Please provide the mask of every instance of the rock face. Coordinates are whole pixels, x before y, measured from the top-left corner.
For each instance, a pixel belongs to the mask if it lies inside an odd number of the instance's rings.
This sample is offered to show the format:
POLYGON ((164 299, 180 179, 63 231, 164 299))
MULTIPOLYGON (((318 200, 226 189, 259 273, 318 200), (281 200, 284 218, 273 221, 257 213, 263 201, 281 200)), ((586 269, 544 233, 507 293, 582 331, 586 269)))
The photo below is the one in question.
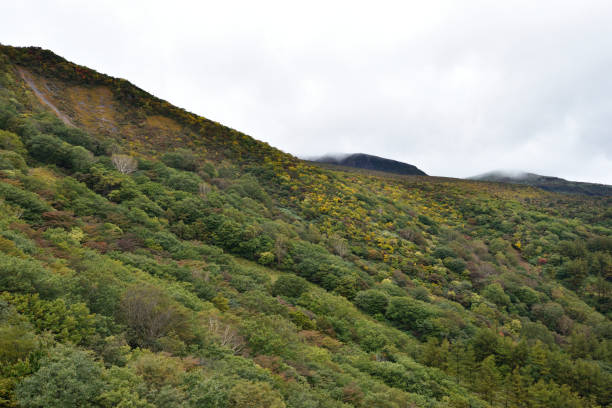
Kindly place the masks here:
POLYGON ((468 178, 472 180, 498 182, 527 185, 543 189, 549 191, 572 194, 580 194, 592 196, 612 196, 612 186, 600 184, 570 181, 560 178, 540 175, 532 173, 522 172, 493 171, 488 173, 468 178))
POLYGON ((413 165, 393 160, 371 155, 359 153, 343 156, 333 156, 329 155, 314 159, 313 161, 318 162, 365 169, 404 175, 417 175, 426 176, 427 174, 413 165))

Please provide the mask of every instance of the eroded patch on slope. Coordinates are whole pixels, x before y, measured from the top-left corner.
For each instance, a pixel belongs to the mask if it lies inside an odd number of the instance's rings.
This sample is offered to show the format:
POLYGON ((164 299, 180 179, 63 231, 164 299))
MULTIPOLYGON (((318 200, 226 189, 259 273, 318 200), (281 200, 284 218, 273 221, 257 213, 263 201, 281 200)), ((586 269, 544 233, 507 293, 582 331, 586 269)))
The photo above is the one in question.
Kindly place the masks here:
POLYGON ((100 86, 90 88, 79 86, 72 86, 65 89, 65 96, 64 100, 68 101, 79 124, 91 132, 106 135, 111 135, 119 133, 120 129, 118 125, 118 117, 112 92, 108 88, 100 86))
POLYGON ((20 75, 27 85, 33 92, 41 103, 51 109, 64 123, 82 128, 94 136, 109 137, 127 142, 130 147, 166 149, 184 146, 188 144, 190 134, 184 127, 171 118, 159 115, 147 116, 141 109, 126 106, 117 101, 112 90, 104 86, 81 86, 68 84, 56 79, 52 80, 37 75, 19 67, 20 75))
POLYGON ((24 81, 32 91, 39 101, 44 105, 51 109, 59 119, 60 118, 65 124, 69 125, 74 126, 70 118, 63 113, 48 99, 46 95, 42 92, 34 81, 31 74, 27 72, 23 69, 19 67, 18 71, 20 75, 24 81))

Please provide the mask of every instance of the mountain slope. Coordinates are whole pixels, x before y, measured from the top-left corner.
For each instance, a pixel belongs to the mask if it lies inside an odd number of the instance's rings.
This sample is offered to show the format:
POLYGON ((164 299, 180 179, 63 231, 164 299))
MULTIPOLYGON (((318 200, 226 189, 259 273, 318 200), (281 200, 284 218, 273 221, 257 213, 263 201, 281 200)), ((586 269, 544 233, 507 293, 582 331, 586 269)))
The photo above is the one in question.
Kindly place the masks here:
POLYGON ((426 174, 415 166, 405 163, 389 159, 360 153, 341 156, 335 156, 329 155, 314 159, 312 161, 317 162, 342 166, 353 167, 368 170, 380 171, 385 172, 403 175, 420 175, 425 176, 426 174))
POLYGON ((513 183, 527 185, 536 187, 544 190, 562 193, 581 194, 592 196, 612 196, 612 186, 600 184, 569 181, 561 178, 546 176, 530 173, 512 173, 500 171, 491 172, 469 178, 475 180, 496 182, 513 183))
POLYGON ((256 161, 277 156, 290 157, 264 143, 210 120, 187 112, 153 96, 122 79, 112 78, 85 67, 73 64, 49 51, 34 47, 26 48, 17 48, 0 45, 0 50, 14 65, 17 72, 37 95, 64 121, 72 124, 105 141, 127 142, 137 150, 151 152, 182 147, 206 148, 215 159, 231 158, 246 161, 256 161))
POLYGON ((0 47, 0 406, 272 407, 399 407, 604 406, 611 401, 611 297, 612 209, 610 198, 560 195, 520 185, 336 171, 308 164, 233 130, 174 107, 121 80, 98 74, 40 49, 0 47))

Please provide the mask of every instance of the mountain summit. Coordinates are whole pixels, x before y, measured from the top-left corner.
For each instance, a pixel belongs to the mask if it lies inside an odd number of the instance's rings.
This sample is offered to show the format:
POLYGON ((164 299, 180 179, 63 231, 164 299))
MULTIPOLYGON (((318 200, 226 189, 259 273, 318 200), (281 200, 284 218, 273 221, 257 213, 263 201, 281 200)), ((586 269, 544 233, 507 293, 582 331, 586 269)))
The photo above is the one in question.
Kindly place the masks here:
POLYGON ((379 171, 403 175, 415 175, 426 176, 427 174, 413 165, 398 161, 362 153, 357 153, 346 155, 327 155, 311 160, 317 162, 370 170, 379 171))

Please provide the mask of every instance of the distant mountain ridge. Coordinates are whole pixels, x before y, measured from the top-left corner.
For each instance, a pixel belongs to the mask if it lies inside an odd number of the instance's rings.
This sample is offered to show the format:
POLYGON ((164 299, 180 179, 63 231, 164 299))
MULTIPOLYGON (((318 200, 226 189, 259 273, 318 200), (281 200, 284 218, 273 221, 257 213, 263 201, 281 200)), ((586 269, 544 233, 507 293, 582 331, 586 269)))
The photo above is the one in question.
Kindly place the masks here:
POLYGON ((354 153, 356 154, 342 155, 327 155, 317 158, 311 159, 312 161, 317 162, 345 166, 369 170, 379 171, 403 175, 417 175, 426 176, 427 174, 415 166, 410 164, 394 160, 361 153, 354 153))
POLYGON ((548 176, 525 172, 511 172, 498 170, 467 178, 471 180, 509 183, 527 185, 540 188, 544 190, 549 191, 572 194, 580 194, 592 196, 612 196, 612 186, 603 184, 569 181, 561 178, 548 176))

